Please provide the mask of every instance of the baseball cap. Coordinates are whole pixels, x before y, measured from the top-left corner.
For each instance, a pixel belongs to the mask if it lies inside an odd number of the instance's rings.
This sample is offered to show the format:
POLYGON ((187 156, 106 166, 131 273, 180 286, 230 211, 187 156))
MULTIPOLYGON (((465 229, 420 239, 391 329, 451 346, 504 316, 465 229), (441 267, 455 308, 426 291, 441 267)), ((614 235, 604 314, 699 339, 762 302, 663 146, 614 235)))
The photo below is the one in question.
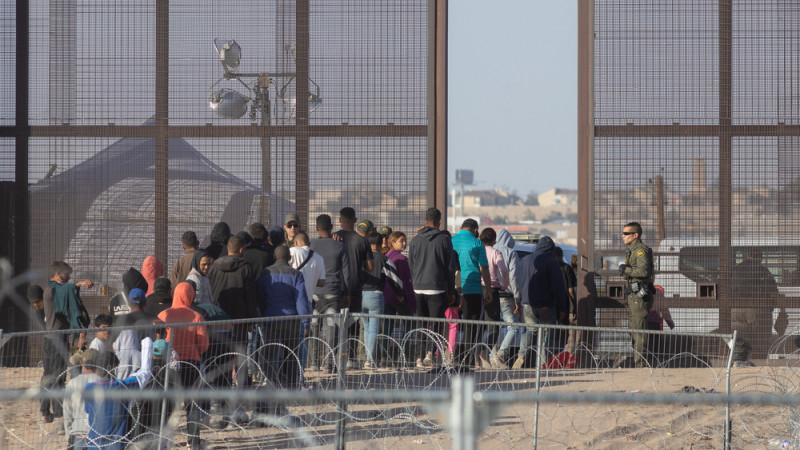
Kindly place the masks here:
POLYGON ((140 304, 144 302, 146 298, 146 294, 144 290, 137 288, 135 288, 130 291, 128 301, 135 304, 140 304))
POLYGON ((372 230, 374 229, 374 224, 369 220, 363 220, 359 222, 357 226, 357 230, 362 233, 367 233, 372 230))
POLYGON ((35 284, 32 285, 27 288, 27 297, 30 302, 33 303, 43 300, 43 288, 35 284))
POLYGON ((380 234, 385 235, 391 235, 393 230, 392 229, 392 228, 387 225, 380 227, 380 234))
POLYGON ((165 354, 167 350, 168 345, 166 340, 162 339, 158 339, 153 343, 153 347, 152 354, 155 356, 161 356, 165 354))
POLYGON ((284 225, 289 223, 292 222, 296 222, 299 226, 301 223, 299 217, 296 213, 289 213, 284 221, 284 225))

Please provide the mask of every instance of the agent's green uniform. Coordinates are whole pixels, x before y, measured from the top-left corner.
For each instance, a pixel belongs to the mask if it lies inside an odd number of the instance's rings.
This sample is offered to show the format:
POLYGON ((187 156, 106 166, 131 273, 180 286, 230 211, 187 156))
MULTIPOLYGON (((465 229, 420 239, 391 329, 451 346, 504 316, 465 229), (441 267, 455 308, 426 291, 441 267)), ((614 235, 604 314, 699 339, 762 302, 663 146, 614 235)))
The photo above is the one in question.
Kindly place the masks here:
MULTIPOLYGON (((622 275, 627 281, 626 291, 629 314, 629 328, 634 329, 646 329, 646 320, 650 310, 653 306, 654 301, 652 285, 654 277, 652 250, 641 241, 641 239, 629 245, 628 252, 624 261, 628 266, 622 275), (632 289, 631 285, 636 282, 641 286, 647 286, 647 294, 642 299, 632 289)), ((645 358, 648 340, 648 335, 643 333, 632 333, 632 341, 634 352, 634 362, 636 367, 646 367, 645 358)))

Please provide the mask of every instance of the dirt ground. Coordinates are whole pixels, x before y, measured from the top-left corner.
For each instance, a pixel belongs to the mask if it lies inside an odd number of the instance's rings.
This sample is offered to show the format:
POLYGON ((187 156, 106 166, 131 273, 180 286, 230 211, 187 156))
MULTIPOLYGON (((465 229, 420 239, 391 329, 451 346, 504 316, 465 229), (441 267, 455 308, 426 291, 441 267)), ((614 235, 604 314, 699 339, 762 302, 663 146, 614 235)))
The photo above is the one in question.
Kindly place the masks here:
MULTIPOLYGON (((538 433, 534 432, 534 404, 513 402, 498 413, 478 438, 478 449, 500 449, 531 448, 536 434, 538 448, 723 448, 725 410, 723 406, 690 405, 578 404, 541 403, 539 412, 538 433)), ((438 412, 425 404, 368 402, 349 406, 346 433, 347 449, 391 448, 452 448, 453 442, 445 426, 452 411, 446 407, 438 412)), ((563 369, 544 372, 541 381, 542 392, 593 393, 664 393, 693 392, 699 396, 725 392, 725 371, 721 368, 694 368, 690 369, 563 369)), ((290 422, 266 427, 229 427, 224 430, 204 429, 201 434, 209 448, 232 449, 267 448, 330 448, 334 446, 336 424, 342 417, 333 404, 289 405, 290 422)), ((732 448, 780 448, 786 439, 790 448, 799 448, 800 444, 792 439, 800 429, 800 408, 733 406, 732 411, 732 448)), ((65 449, 66 437, 57 433, 60 421, 45 425, 38 421, 38 403, 33 400, 0 402, 0 448, 65 449)), ((406 371, 349 372, 347 386, 361 391, 379 389, 437 389, 450 386, 450 374, 411 369, 406 371)), ((800 384, 800 376, 794 368, 761 366, 734 368, 731 379, 731 391, 737 393, 771 392, 796 393, 800 384)), ((478 392, 535 392, 535 370, 471 370, 478 392)), ((0 384, 3 389, 23 389, 38 386, 41 368, 1 368, 0 384)), ((307 380, 319 390, 334 386, 333 376, 312 373, 307 380)), ((172 435, 165 435, 174 445, 185 442, 182 413, 172 435)))

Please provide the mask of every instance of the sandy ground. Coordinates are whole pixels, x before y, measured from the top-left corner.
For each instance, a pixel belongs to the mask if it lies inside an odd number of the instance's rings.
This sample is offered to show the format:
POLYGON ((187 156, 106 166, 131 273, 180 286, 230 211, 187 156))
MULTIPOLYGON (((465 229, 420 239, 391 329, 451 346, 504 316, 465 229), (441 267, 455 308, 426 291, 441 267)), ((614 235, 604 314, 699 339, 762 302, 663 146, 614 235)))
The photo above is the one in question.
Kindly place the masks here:
MULTIPOLYGON (((697 405, 551 404, 541 404, 537 434, 539 448, 723 448, 724 407, 697 405)), ((353 449, 392 448, 452 448, 452 439, 443 426, 446 420, 426 406, 409 403, 388 404, 372 402, 349 407, 350 418, 346 430, 347 447, 353 449)), ((549 371, 542 377, 542 389, 548 392, 643 393, 677 393, 688 387, 717 392, 725 392, 724 368, 694 368, 690 369, 570 369, 549 371)), ((201 433, 209 447, 231 449, 333 447, 336 421, 341 417, 332 404, 289 407, 296 420, 292 427, 271 426, 266 428, 230 427, 222 431, 207 429, 201 433)), ((791 437, 800 429, 800 408, 734 406, 732 410, 732 448, 779 448, 784 439, 792 447, 800 447, 791 437)), ((57 433, 58 423, 42 424, 38 422, 38 404, 33 400, 0 403, 0 448, 65 449, 66 437, 57 433)), ((507 406, 479 436, 478 449, 531 448, 534 440, 534 404, 513 403, 507 406)), ((348 387, 359 390, 382 389, 434 389, 449 386, 448 375, 429 373, 420 369, 404 371, 354 372, 348 376, 348 387)), ((764 392, 796 393, 800 380, 797 370, 785 366, 779 367, 734 368, 732 375, 731 391, 741 393, 764 392)), ((477 370, 472 372, 479 391, 535 392, 535 370, 507 370, 477 370)), ((0 372, 0 383, 5 390, 38 386, 41 368, 2 368, 0 372)), ((310 373, 308 381, 321 390, 333 385, 333 377, 310 373)), ((175 443, 185 442, 180 416, 176 434, 168 437, 175 443)), ((699 392, 693 395, 715 395, 699 392)))

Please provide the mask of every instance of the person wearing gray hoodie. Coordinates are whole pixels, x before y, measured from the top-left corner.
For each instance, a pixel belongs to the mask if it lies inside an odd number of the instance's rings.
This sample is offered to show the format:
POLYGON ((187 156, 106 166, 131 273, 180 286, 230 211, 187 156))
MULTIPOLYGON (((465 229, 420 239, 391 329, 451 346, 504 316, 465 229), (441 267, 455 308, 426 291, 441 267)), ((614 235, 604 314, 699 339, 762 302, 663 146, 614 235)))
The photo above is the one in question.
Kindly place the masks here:
MULTIPOLYGON (((522 311, 520 294, 517 285, 518 281, 516 272, 519 261, 518 255, 513 250, 516 241, 506 229, 498 229, 496 241, 494 248, 500 252, 508 268, 509 278, 508 288, 500 293, 500 307, 502 320, 507 323, 511 323, 518 322, 517 318, 522 311)), ((508 369, 506 362, 510 346, 514 343, 519 327, 510 325, 506 329, 506 333, 500 346, 497 352, 492 359, 492 365, 496 368, 508 369)))
MULTIPOLYGON (((559 262, 553 252, 555 245, 552 239, 544 235, 538 242, 533 253, 521 259, 516 272, 523 310, 524 320, 527 325, 544 324, 556 324, 557 320, 565 316, 569 310, 566 290, 559 262)), ((536 328, 528 328, 523 335, 517 360, 514 364, 514 368, 522 368, 525 363, 526 354, 536 332, 536 328)), ((548 349, 548 330, 543 328, 542 343, 544 349, 548 349)), ((538 356, 538 364, 544 364, 547 359, 544 350, 538 356)))

